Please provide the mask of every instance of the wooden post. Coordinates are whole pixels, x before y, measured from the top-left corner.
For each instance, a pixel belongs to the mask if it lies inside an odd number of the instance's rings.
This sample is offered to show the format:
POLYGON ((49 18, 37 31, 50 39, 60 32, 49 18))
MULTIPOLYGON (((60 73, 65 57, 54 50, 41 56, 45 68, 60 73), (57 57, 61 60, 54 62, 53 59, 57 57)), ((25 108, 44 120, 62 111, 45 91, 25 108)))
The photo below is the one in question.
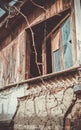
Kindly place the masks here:
POLYGON ((46 61, 46 42, 43 42, 42 45, 42 64, 43 62, 42 67, 42 73, 43 75, 47 74, 47 70, 46 61))
POLYGON ((70 22, 71 34, 72 38, 71 36, 72 42, 72 55, 73 59, 72 57, 73 61, 73 65, 76 65, 77 63, 77 46, 76 42, 77 44, 76 35, 76 31, 75 18, 75 14, 74 5, 74 1, 72 1, 71 6, 72 10, 70 18, 70 22))
POLYGON ((74 4, 75 18, 76 32, 76 37, 77 41, 76 45, 77 43, 77 63, 80 64, 81 64, 81 28, 80 30, 81 24, 81 11, 80 0, 76 0, 78 1, 74 0, 74 4))
POLYGON ((30 35, 28 31, 26 29, 26 73, 25 77, 26 79, 30 78, 30 41, 31 43, 30 39, 30 35))

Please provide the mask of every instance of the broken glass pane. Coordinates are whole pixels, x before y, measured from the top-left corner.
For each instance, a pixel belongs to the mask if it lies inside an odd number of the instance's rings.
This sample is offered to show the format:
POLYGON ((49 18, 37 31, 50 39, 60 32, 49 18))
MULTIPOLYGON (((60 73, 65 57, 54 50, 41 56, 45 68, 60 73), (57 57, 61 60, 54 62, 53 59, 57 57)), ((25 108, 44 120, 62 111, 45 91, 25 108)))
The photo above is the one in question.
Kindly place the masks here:
POLYGON ((12 6, 18 1, 16 0, 14 0, 8 3, 10 4, 8 5, 12 6))
POLYGON ((5 13, 5 11, 4 10, 0 8, 0 17, 2 17, 5 13))
POLYGON ((64 59, 64 68, 66 69, 72 66, 73 65, 72 58, 72 43, 70 29, 70 19, 69 17, 63 25, 62 28, 62 41, 64 52, 63 51, 64 59))
POLYGON ((66 45, 67 43, 70 32, 70 19, 68 18, 64 23, 62 26, 62 41, 63 45, 66 45))
POLYGON ((58 50, 54 52, 54 71, 61 71, 61 67, 60 58, 60 49, 58 49, 58 50))

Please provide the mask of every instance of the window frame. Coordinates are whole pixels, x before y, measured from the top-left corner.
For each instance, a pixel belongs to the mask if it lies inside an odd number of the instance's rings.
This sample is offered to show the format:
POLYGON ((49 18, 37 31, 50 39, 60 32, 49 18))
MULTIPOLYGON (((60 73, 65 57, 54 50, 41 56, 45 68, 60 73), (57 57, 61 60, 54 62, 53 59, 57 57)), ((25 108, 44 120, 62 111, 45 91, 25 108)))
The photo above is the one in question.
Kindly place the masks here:
MULTIPOLYGON (((63 39, 62 39, 62 28, 63 26, 62 26, 66 22, 66 20, 68 20, 68 18, 69 18, 70 21, 70 32, 72 37, 72 31, 71 31, 71 16, 70 16, 64 20, 64 22, 60 25, 60 28, 55 32, 55 34, 52 33, 51 35, 51 39, 53 39, 54 40, 58 34, 58 32, 60 36, 59 36, 59 40, 60 42, 59 42, 59 49, 57 49, 56 51, 53 51, 53 48, 51 48, 51 50, 52 52, 51 53, 52 53, 52 72, 57 72, 57 71, 55 71, 55 64, 54 64, 54 52, 56 52, 57 50, 60 50, 60 64, 61 64, 61 70, 60 71, 67 70, 65 69, 65 63, 64 63, 64 54, 63 53, 64 51, 63 39), (52 36, 53 34, 54 36, 52 36), (52 37, 53 37, 53 38, 52 37), (54 38, 55 37, 55 38, 54 38), (54 38, 54 39, 53 38, 54 38)), ((72 44, 72 50, 71 51, 73 51, 73 40, 71 44, 72 44)), ((73 63, 73 53, 72 53, 72 63, 73 63)), ((51 46, 53 47, 53 45, 52 45, 53 43, 51 42, 51 46)), ((70 68, 69 66, 67 69, 70 68)), ((73 66, 73 64, 72 65, 71 67, 73 66)), ((71 39, 72 40, 72 38, 71 39)), ((67 44, 68 44, 68 43, 67 44)))
MULTIPOLYGON (((62 69, 61 72, 65 70, 66 71, 68 69, 70 69, 74 67, 75 66, 76 66, 75 62, 77 61, 75 60, 76 58, 77 57, 74 58, 73 56, 77 55, 76 54, 76 49, 77 51, 75 42, 76 36, 77 35, 73 35, 73 30, 75 26, 74 25, 73 23, 72 25, 72 21, 74 18, 73 13, 69 12, 71 13, 67 13, 65 17, 64 16, 62 20, 61 18, 61 21, 57 24, 59 25, 54 26, 51 31, 50 33, 49 31, 49 33, 42 42, 41 45, 42 43, 42 54, 41 52, 42 58, 42 65, 41 63, 42 67, 42 75, 46 75, 50 73, 48 73, 47 74, 47 69, 46 58, 47 54, 46 56, 46 45, 45 41, 48 40, 49 36, 50 38, 53 31, 53 29, 55 34, 58 30, 60 30, 60 34, 61 36, 60 40, 62 41, 62 34, 61 29, 60 29, 63 23, 69 18, 70 18, 70 30, 72 37, 72 53, 73 66, 69 67, 71 68, 64 69, 63 52, 62 54, 61 52, 61 57, 60 61, 62 65, 62 69)), ((52 60, 52 72, 51 73, 58 73, 53 70, 53 58, 52 60)), ((61 43, 60 48, 62 52, 63 50, 63 46, 61 43)), ((33 78, 35 77, 30 77, 29 75, 30 75, 30 71, 29 70, 29 74, 27 77, 28 78, 33 78)), ((51 58, 52 56, 52 47, 51 49, 51 58)), ((30 57, 30 53, 28 54, 29 56, 27 57, 30 57)), ((29 67, 30 63, 29 63, 28 67, 31 68, 29 67)), ((29 28, 26 29, 26 30, 27 31, 29 28)), ((34 27, 37 25, 32 26, 34 27)), ((28 46, 30 46, 29 44, 28 46)), ((40 74, 39 76, 41 76, 40 74)), ((36 77, 38 77, 37 75, 36 77)))

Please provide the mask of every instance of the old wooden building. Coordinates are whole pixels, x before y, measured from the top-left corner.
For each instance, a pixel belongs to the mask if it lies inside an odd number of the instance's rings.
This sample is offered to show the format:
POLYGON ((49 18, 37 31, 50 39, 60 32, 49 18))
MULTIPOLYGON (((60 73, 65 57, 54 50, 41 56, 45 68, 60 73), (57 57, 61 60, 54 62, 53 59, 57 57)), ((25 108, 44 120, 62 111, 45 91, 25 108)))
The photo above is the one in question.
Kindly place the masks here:
POLYGON ((0 130, 81 130, 81 28, 80 30, 81 24, 81 0, 0 0, 0 130))

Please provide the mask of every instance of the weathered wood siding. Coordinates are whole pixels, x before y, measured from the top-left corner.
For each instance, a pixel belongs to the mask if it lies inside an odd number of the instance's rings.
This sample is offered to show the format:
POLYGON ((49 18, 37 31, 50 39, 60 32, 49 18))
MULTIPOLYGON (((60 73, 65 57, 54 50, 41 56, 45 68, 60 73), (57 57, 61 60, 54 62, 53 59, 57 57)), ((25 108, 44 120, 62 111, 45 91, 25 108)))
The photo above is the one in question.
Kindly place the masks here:
POLYGON ((25 80, 25 65, 26 59, 25 61, 26 55, 26 50, 25 52, 26 46, 25 48, 26 43, 25 38, 25 32, 22 32, 17 38, 8 45, 1 50, 0 55, 0 61, 2 65, 2 70, 1 74, 2 72, 1 77, 2 75, 0 82, 1 82, 1 86, 0 87, 4 86, 2 85, 8 85, 6 84, 12 83, 23 80, 24 78, 25 80))
POLYGON ((38 8, 37 10, 33 11, 31 15, 29 16, 29 20, 32 26, 33 25, 34 25, 44 20, 54 16, 55 15, 57 15, 61 12, 65 10, 66 10, 66 9, 71 7, 71 1, 69 0, 70 1, 64 0, 57 0, 54 2, 53 3, 50 7, 48 3, 48 6, 47 4, 45 8, 46 10, 46 11, 42 9, 38 8))
POLYGON ((81 28, 80 30, 81 24, 81 11, 80 0, 76 0, 78 1, 74 0, 74 6, 75 14, 75 18, 76 32, 77 46, 77 59, 79 64, 81 64, 81 28))
MULTIPOLYGON (((0 61, 1 61, 3 65, 1 66, 3 66, 2 71, 3 71, 2 73, 4 74, 1 74, 2 78, 0 81, 1 85, 5 85, 11 83, 12 83, 23 80, 24 78, 25 80, 25 73, 28 73, 28 75, 26 75, 26 78, 28 78, 29 73, 29 69, 28 69, 30 64, 28 63, 31 62, 27 60, 29 60, 28 56, 29 52, 26 52, 26 36, 25 31, 22 30, 24 30, 28 27, 26 21, 22 23, 18 27, 13 30, 12 31, 10 35, 2 42, 0 48, 1 52, 0 53, 0 58, 1 56, 0 61), (27 69, 27 72, 26 71, 27 69)), ((66 0, 65 1, 61 0, 56 0, 58 1, 51 3, 53 4, 48 5, 46 2, 45 9, 46 7, 46 13, 43 9, 39 8, 38 8, 35 10, 28 16, 29 22, 32 25, 34 25, 40 22, 53 16, 58 14, 60 12, 70 7, 71 6, 71 2, 66 0)), ((33 6, 35 6, 34 4, 33 6)), ((27 43, 28 45, 28 42, 27 43)))
MULTIPOLYGON (((71 1, 69 0, 57 0, 55 1, 50 4, 46 3, 45 7, 46 11, 40 8, 40 6, 38 9, 38 7, 31 13, 27 16, 28 19, 31 26, 32 26, 45 20, 46 19, 47 19, 56 15, 59 15, 59 13, 65 10, 66 10, 66 9, 71 7, 71 1)), ((8 36, 7 37, 5 40, 3 40, 2 44, 7 44, 11 42, 13 38, 14 39, 18 34, 19 36, 19 32, 20 34, 24 29, 28 28, 28 26, 26 22, 27 21, 22 21, 24 22, 18 22, 20 23, 17 27, 16 26, 14 30, 12 30, 12 33, 8 36), (6 43, 7 39, 9 40, 8 43, 6 43)), ((33 6, 35 6, 34 4, 33 6)))

